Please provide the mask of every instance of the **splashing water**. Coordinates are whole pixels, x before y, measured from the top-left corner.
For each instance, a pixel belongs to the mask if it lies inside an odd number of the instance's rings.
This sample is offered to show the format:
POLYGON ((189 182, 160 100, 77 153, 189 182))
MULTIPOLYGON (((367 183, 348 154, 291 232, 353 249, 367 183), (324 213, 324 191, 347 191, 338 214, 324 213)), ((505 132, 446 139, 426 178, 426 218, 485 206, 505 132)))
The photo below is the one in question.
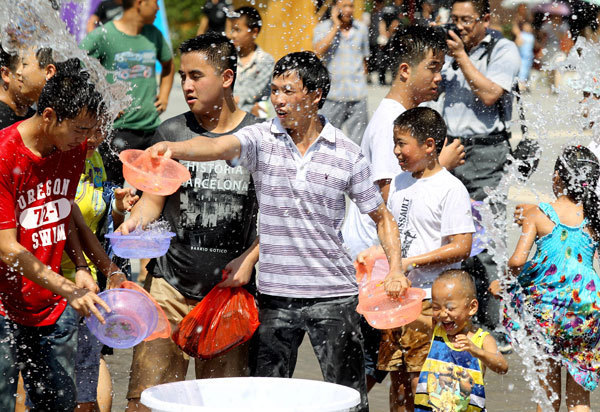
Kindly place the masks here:
MULTIPOLYGON (((600 101, 592 98, 583 101, 583 91, 600 97, 600 47, 580 37, 569 54, 563 61, 553 60, 544 67, 544 71, 556 70, 567 79, 566 85, 559 88, 555 102, 549 110, 547 96, 537 99, 530 95, 521 96, 529 137, 537 140, 543 154, 537 171, 528 179, 524 180, 517 168, 521 162, 509 156, 512 162, 498 187, 485 189, 489 197, 477 208, 481 213, 483 225, 486 229, 485 240, 489 246, 488 251, 498 266, 498 276, 504 285, 514 284, 515 279, 510 279, 505 270, 508 259, 515 246, 509 248, 506 240, 508 231, 521 231, 516 224, 507 225, 507 218, 511 220, 515 203, 536 203, 552 200, 550 186, 554 163, 565 143, 586 145, 593 141, 600 144, 599 124, 589 122, 600 117, 600 101), (491 204, 500 202, 507 204, 507 216, 493 210, 491 204), (536 180, 544 183, 536 185, 536 180)), ((561 362, 560 358, 552 354, 543 332, 532 313, 525 311, 518 313, 508 303, 512 298, 507 292, 502 291, 503 304, 508 316, 526 327, 511 332, 514 348, 522 360, 524 377, 533 393, 532 400, 541 405, 544 410, 552 410, 551 403, 560 396, 553 391, 549 397, 539 382, 546 380, 550 360, 561 362)))
POLYGON ((63 0, 38 0, 34 1, 26 0, 4 0, 0 12, 0 42, 5 50, 11 53, 21 53, 29 49, 52 48, 54 61, 62 61, 72 58, 76 58, 82 61, 90 75, 90 80, 102 96, 107 108, 108 120, 103 125, 104 132, 108 132, 112 126, 112 122, 122 110, 130 104, 131 98, 127 96, 128 86, 123 82, 108 83, 106 79, 108 72, 96 59, 89 57, 85 51, 79 48, 74 37, 69 32, 65 23, 61 20, 59 11, 63 0))

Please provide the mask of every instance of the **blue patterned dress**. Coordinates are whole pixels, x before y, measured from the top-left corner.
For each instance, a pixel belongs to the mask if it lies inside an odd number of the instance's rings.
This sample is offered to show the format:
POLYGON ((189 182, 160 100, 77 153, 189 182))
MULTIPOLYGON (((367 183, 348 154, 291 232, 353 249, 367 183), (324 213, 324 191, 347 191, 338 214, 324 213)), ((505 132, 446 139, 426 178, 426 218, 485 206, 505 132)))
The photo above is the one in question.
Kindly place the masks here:
MULTIPOLYGON (((590 223, 585 219, 578 227, 568 226, 561 223, 557 214, 550 204, 542 203, 538 207, 556 224, 551 233, 536 240, 537 251, 534 258, 526 263, 518 278, 518 283, 510 291, 512 298, 510 304, 518 313, 526 311, 532 314, 544 332, 546 340, 551 346, 553 355, 558 355, 562 362, 576 382, 588 390, 594 390, 598 385, 600 369, 600 353, 598 353, 600 337, 600 280, 593 268, 593 256, 598 244, 583 228, 590 223)), ((510 319, 505 310, 504 324, 509 333, 521 328, 518 319, 510 319)))

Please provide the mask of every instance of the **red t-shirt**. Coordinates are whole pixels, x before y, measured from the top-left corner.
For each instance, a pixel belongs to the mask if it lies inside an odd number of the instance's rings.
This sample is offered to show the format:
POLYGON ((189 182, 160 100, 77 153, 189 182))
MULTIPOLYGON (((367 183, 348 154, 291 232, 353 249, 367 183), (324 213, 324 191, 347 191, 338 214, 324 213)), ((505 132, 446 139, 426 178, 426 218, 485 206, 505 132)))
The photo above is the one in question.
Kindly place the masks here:
MULTIPOLYGON (((31 152, 24 144, 17 127, 21 122, 0 131, 0 230, 17 228, 17 241, 43 263, 55 272, 60 273, 60 265, 68 231, 69 218, 78 183, 85 161, 86 143, 67 152, 57 150, 47 157, 40 158, 31 152)), ((67 305, 66 300, 29 280, 0 261, 0 313, 20 324, 28 326, 43 326, 55 324, 67 305)))

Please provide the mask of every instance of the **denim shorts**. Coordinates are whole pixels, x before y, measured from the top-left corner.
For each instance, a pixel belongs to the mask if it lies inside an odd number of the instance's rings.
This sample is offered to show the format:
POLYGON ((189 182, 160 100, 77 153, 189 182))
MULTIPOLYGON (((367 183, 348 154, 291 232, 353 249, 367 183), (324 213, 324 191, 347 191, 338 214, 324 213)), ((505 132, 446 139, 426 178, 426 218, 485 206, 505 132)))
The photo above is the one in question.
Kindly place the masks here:
POLYGON ((0 411, 14 411, 15 407, 18 377, 18 371, 12 349, 14 345, 13 335, 10 329, 12 325, 4 316, 0 316, 0 411))
MULTIPOLYGON (((20 370, 23 376, 28 403, 31 412, 42 411, 51 411, 56 412, 67 411, 72 412, 76 405, 76 389, 74 375, 74 367, 77 344, 77 333, 80 316, 71 306, 67 306, 55 325, 37 327, 25 326, 5 319, 11 342, 10 346, 13 359, 16 359, 16 369, 20 370)), ((0 361, 5 362, 5 358, 0 361)))
POLYGON ((77 395, 77 403, 82 403, 95 402, 97 399, 97 388, 99 376, 100 355, 103 345, 91 332, 82 318, 78 325, 77 351, 75 361, 75 371, 77 395))
POLYGON ((310 299, 277 297, 265 295, 258 295, 260 325, 255 335, 256 365, 252 373, 257 376, 274 377, 292 377, 296 364, 298 349, 305 335, 308 335, 320 365, 325 381, 350 387, 358 390, 361 395, 361 403, 355 410, 368 412, 368 405, 362 335, 360 327, 360 317, 356 311, 358 296, 310 299))

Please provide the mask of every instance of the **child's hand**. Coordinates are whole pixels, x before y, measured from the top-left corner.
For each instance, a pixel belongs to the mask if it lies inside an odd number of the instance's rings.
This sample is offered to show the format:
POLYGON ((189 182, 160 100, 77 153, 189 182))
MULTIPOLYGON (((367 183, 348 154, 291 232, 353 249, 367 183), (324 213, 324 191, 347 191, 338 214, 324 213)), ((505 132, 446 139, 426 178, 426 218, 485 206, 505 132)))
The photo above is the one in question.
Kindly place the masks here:
POLYGON ((107 289, 119 288, 123 282, 127 281, 126 275, 121 271, 119 270, 111 273, 109 276, 107 284, 107 289))
POLYGON ((502 289, 501 286, 500 281, 497 279, 490 283, 488 290, 492 295, 493 296, 498 299, 502 299, 500 293, 502 289))
POLYGON ((515 210, 513 214, 514 221, 517 225, 522 226, 523 222, 524 215, 532 208, 536 207, 536 205, 532 204, 526 204, 522 203, 524 204, 518 204, 515 208, 515 210))
POLYGON ((372 257, 384 254, 385 253, 383 247, 380 245, 374 245, 376 246, 372 246, 369 248, 364 250, 357 255, 356 261, 361 264, 367 264, 372 257))
POLYGON ((139 197, 136 193, 135 189, 131 188, 120 188, 114 190, 115 200, 115 205, 118 213, 123 213, 131 211, 131 208, 136 204, 139 199, 139 197))
POLYGON ((410 282, 402 272, 394 271, 390 271, 386 277, 384 281, 384 288, 386 293, 392 298, 399 298, 403 294, 404 294, 411 284, 410 282))
POLYGON ((105 320, 95 305, 97 304, 103 307, 106 312, 111 312, 110 308, 102 299, 92 292, 87 289, 75 288, 66 298, 69 304, 81 315, 87 317, 93 314, 104 325, 105 320))
POLYGON ((454 347, 458 350, 466 351, 474 355, 480 350, 465 334, 459 334, 458 336, 457 334, 453 343, 454 347))
POLYGON ((99 288, 97 284, 94 280, 89 270, 90 269, 80 269, 76 271, 75 278, 75 283, 77 287, 88 290, 95 293, 99 293, 99 288))

